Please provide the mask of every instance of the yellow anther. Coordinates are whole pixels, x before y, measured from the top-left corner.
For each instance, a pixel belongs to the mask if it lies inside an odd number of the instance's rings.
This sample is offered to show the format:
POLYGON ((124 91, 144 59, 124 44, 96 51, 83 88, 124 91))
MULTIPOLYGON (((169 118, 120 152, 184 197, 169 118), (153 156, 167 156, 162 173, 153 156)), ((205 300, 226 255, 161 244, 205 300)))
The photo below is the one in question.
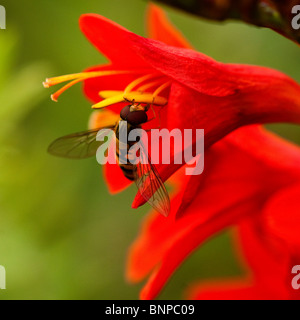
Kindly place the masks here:
POLYGON ((44 87, 48 88, 57 84, 58 84, 69 81, 71 82, 62 88, 52 95, 52 99, 57 102, 58 97, 65 91, 75 84, 82 81, 89 79, 106 76, 118 75, 127 74, 142 74, 148 71, 144 70, 135 71, 131 70, 108 70, 106 71, 95 71, 79 73, 61 76, 57 77, 49 78, 44 82, 43 83, 44 87))
POLYGON ((117 95, 119 95, 123 94, 123 91, 105 90, 107 91, 101 91, 99 92, 99 96, 103 99, 107 99, 113 97, 117 95))
POLYGON ((81 73, 76 73, 78 74, 72 74, 56 77, 51 78, 47 78, 43 84, 45 88, 48 88, 54 85, 59 84, 64 82, 69 81, 80 78, 81 73))
MULTIPOLYGON (((92 106, 93 109, 101 109, 117 103, 124 102, 134 103, 139 104, 139 103, 148 104, 152 104, 160 106, 163 106, 167 104, 167 99, 163 97, 156 95, 155 97, 154 95, 150 93, 146 93, 142 94, 141 93, 136 91, 125 94, 123 92, 119 95, 120 91, 116 91, 118 94, 114 96, 111 96, 100 102, 92 106)), ((104 92, 104 96, 109 96, 111 92, 110 93, 106 95, 107 92, 104 92)))
POLYGON ((124 97, 123 92, 122 94, 114 96, 110 98, 104 100, 92 106, 93 109, 101 109, 117 103, 124 102, 124 97))
POLYGON ((148 80, 158 77, 162 77, 162 75, 158 74, 146 74, 148 75, 139 78, 133 81, 125 88, 124 93, 125 94, 126 94, 132 91, 135 87, 148 80))
POLYGON ((112 70, 114 71, 103 71, 87 72, 72 74, 57 77, 49 78, 43 83, 44 87, 48 88, 48 87, 65 82, 77 79, 79 79, 83 80, 98 77, 106 76, 123 74, 127 74, 132 73, 132 71, 124 70, 116 71, 112 70))
POLYGON ((140 94, 128 93, 123 96, 126 101, 133 103, 141 103, 159 105, 157 106, 162 106, 166 105, 168 101, 166 98, 158 96, 154 97, 151 93, 140 94))
POLYGON ((164 83, 164 80, 162 79, 161 79, 147 83, 144 85, 137 88, 137 91, 142 92, 142 93, 149 89, 150 88, 157 86, 158 86, 164 83))
POLYGON ((172 82, 173 81, 169 81, 163 84, 158 88, 157 88, 153 94, 154 97, 156 97, 162 92, 170 86, 171 86, 172 82))

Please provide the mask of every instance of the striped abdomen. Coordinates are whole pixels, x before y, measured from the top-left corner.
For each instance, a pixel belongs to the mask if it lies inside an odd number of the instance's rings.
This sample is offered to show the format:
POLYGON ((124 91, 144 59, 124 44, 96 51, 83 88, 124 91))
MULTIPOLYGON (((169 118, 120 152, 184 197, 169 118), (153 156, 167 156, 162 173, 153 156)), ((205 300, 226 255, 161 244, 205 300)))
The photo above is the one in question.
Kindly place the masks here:
POLYGON ((127 123, 126 121, 120 120, 118 126, 117 124, 116 133, 116 155, 118 163, 125 177, 132 181, 134 180, 134 166, 131 162, 130 164, 130 159, 134 159, 136 156, 135 152, 131 151, 130 150, 132 146, 136 144, 136 142, 134 141, 129 141, 125 142, 125 133, 127 133, 126 139, 126 141, 131 130, 137 128, 127 123))

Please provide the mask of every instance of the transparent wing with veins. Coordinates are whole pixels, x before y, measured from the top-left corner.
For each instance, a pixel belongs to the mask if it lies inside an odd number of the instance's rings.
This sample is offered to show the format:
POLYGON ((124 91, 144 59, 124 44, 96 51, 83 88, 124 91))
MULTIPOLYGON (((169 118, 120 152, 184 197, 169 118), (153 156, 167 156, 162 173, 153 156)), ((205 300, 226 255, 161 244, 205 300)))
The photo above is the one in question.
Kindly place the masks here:
POLYGON ((115 128, 115 125, 111 125, 103 128, 99 128, 78 133, 71 134, 57 139, 49 146, 48 151, 50 154, 61 157, 73 159, 83 159, 95 156, 98 149, 103 143, 107 141, 103 138, 110 135, 111 130, 115 128), (96 141, 100 139, 102 141, 96 141), (99 134, 97 133, 102 130, 99 134))
POLYGON ((145 148, 141 141, 139 141, 140 147, 140 160, 138 164, 134 166, 134 179, 140 193, 147 202, 157 211, 166 217, 169 215, 170 209, 170 201, 168 193, 161 178, 160 177, 158 172, 154 165, 152 165, 150 157, 147 153, 145 148))

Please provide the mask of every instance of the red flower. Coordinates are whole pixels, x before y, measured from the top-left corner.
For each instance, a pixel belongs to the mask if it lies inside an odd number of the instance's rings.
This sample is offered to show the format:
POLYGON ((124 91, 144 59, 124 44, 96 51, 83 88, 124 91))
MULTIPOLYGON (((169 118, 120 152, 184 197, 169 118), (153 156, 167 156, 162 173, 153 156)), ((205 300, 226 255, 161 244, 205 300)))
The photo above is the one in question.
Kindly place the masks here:
POLYGON ((298 284, 297 279, 292 279, 296 276, 292 271, 293 267, 300 264, 300 242, 299 238, 300 220, 299 216, 300 208, 298 199, 300 192, 300 183, 298 183, 282 189, 272 197, 266 204, 262 211, 260 216, 253 218, 249 218, 239 224, 236 239, 238 243, 237 253, 242 264, 246 270, 246 275, 242 278, 218 280, 219 281, 207 281, 194 286, 189 290, 188 299, 212 299, 216 300, 223 299, 231 300, 268 299, 285 300, 300 299, 300 291, 293 287, 293 281, 298 284))
MULTIPOLYGON (((158 169, 164 181, 176 172, 171 215, 168 219, 153 214, 148 217, 138 238, 131 249, 127 275, 131 281, 139 281, 151 272, 151 277, 140 295, 144 299, 150 299, 155 297, 178 266, 196 248, 215 233, 248 217, 262 215, 267 204, 278 201, 278 195, 300 179, 300 153, 298 148, 266 132, 260 127, 246 127, 224 138, 228 134, 241 126, 256 123, 279 122, 300 122, 300 85, 280 72, 262 67, 220 63, 191 49, 189 44, 170 24, 161 10, 154 6, 150 6, 149 17, 150 40, 134 34, 106 18, 96 15, 83 15, 80 20, 80 28, 95 47, 110 60, 109 64, 91 68, 82 73, 49 79, 45 83, 46 87, 67 81, 71 81, 51 97, 56 100, 61 93, 76 83, 83 81, 85 94, 94 104, 93 109, 99 109, 110 106, 114 113, 97 113, 92 115, 90 127, 102 126, 104 117, 116 117, 124 104, 133 101, 140 103, 153 103, 161 114, 161 127, 171 129, 205 129, 205 148, 211 147, 206 154, 206 169, 202 176, 193 176, 189 179, 180 171, 181 165, 159 165, 158 169)), ((117 165, 107 165, 104 172, 112 192, 120 191, 129 184, 117 165)), ((281 236, 282 229, 281 224, 272 223, 273 232, 281 236)), ((146 201, 138 194, 133 204, 135 208, 146 201)), ((256 283, 263 279, 256 274, 256 283)), ((281 221, 278 212, 277 221, 281 221)), ((150 127, 156 126, 152 121, 150 127)))
MULTIPOLYGON (((154 214, 150 215, 143 225, 140 234, 131 248, 128 261, 127 276, 130 281, 136 282, 141 280, 151 272, 151 275, 141 294, 141 299, 153 299, 158 294, 172 274, 184 260, 200 245, 218 232, 248 217, 260 217, 265 210, 269 213, 268 217, 274 230, 283 238, 299 239, 297 235, 297 227, 290 233, 291 223, 288 228, 281 228, 288 223, 287 211, 282 208, 287 202, 283 195, 289 196, 289 203, 294 212, 293 216, 296 220, 295 200, 290 202, 291 198, 296 199, 295 192, 290 193, 290 188, 296 183, 300 183, 300 148, 295 146, 256 126, 250 126, 238 130, 214 145, 206 153, 206 167, 204 173, 200 176, 192 176, 188 182, 184 193, 174 200, 181 204, 176 217, 176 212, 172 212, 171 217, 166 220, 154 214), (285 218, 285 223, 279 220, 285 218)), ((260 249, 258 244, 252 248, 254 238, 243 241, 252 252, 256 267, 261 269, 260 279, 264 279, 269 270, 262 270, 264 253, 267 249, 260 249)), ((284 268, 285 275, 288 269, 283 265, 278 268, 284 268)))
MULTIPOLYGON (((112 110, 119 112, 125 100, 139 102, 153 102, 161 112, 161 128, 205 129, 205 147, 210 146, 233 130, 245 124, 282 121, 289 122, 300 122, 300 86, 290 78, 280 72, 262 67, 221 63, 193 50, 181 34, 172 27, 161 10, 152 4, 150 7, 148 23, 150 34, 155 40, 147 39, 132 33, 113 22, 99 15, 83 15, 80 20, 80 26, 83 32, 95 47, 110 60, 109 64, 90 68, 83 73, 48 79, 44 85, 51 86, 66 81, 72 81, 52 96, 55 101, 60 94, 75 83, 84 81, 84 90, 88 98, 95 103, 95 109, 111 106, 112 110)), ((118 192, 129 184, 117 165, 105 165, 105 175, 112 192, 118 192)), ((157 167, 164 181, 179 169, 180 165, 162 165, 157 167)), ((132 206, 137 207, 144 203, 144 198, 138 195, 132 206)), ((100 121, 95 121, 92 126, 98 125, 100 121)), ((157 126, 152 121, 150 127, 157 126)))

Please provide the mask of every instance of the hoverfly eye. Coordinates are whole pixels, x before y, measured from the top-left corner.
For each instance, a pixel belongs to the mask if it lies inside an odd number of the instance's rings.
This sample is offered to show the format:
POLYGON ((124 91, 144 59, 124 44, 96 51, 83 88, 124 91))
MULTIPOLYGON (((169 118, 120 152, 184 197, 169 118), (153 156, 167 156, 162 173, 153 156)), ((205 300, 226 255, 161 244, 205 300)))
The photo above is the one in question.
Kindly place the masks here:
POLYGON ((141 110, 142 111, 133 111, 128 114, 126 119, 131 125, 136 126, 147 122, 148 121, 148 117, 146 112, 141 110))
POLYGON ((127 120, 127 117, 130 112, 130 108, 131 106, 129 105, 127 106, 126 106, 122 109, 120 113, 120 117, 124 120, 127 120))

